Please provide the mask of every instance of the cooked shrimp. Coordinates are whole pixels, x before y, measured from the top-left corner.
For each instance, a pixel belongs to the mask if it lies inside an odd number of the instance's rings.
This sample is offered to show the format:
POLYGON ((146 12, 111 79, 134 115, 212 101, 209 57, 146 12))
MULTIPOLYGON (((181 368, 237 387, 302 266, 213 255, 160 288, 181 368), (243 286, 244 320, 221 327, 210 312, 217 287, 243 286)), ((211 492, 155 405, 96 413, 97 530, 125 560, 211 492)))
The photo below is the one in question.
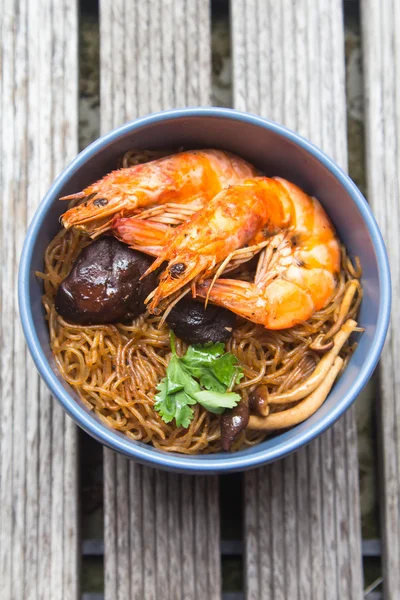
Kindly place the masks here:
POLYGON ((151 220, 148 221, 133 217, 122 217, 116 216, 112 222, 111 227, 113 234, 121 241, 126 243, 132 248, 156 257, 160 256, 164 249, 169 238, 174 235, 175 228, 169 225, 151 220))
POLYGON ((221 305, 250 320, 271 329, 287 328, 308 318, 328 303, 336 284, 336 276, 340 268, 340 249, 333 227, 319 202, 305 194, 299 187, 277 177, 280 187, 278 196, 271 194, 271 180, 267 178, 255 178, 222 191, 206 208, 197 213, 183 225, 176 229, 165 224, 140 221, 136 219, 116 219, 112 226, 117 237, 137 249, 159 258, 150 269, 155 269, 165 260, 170 260, 169 265, 162 275, 159 287, 154 291, 154 299, 149 308, 153 310, 159 301, 193 281, 199 283, 214 273, 218 276, 230 270, 227 266, 248 260, 263 248, 254 283, 224 279, 208 281, 196 287, 195 294, 221 305), (224 213, 229 213, 229 219, 225 218, 224 213))
POLYGON ((135 214, 142 208, 157 204, 161 205, 172 202, 177 203, 189 203, 200 200, 200 206, 213 197, 226 186, 255 175, 256 171, 254 167, 239 157, 219 150, 191 150, 112 172, 80 192, 61 198, 65 200, 77 200, 81 202, 64 213, 61 220, 64 227, 77 227, 93 235, 104 228, 115 214, 119 213, 123 216, 135 214))
POLYGON ((271 239, 270 243, 261 253, 254 282, 241 281, 230 279, 219 279, 215 282, 207 281, 198 286, 196 292, 199 297, 207 298, 214 303, 225 307, 250 321, 264 325, 268 329, 285 329, 310 318, 314 312, 326 306, 333 294, 336 283, 336 277, 340 269, 340 248, 334 229, 325 212, 317 200, 306 195, 301 189, 285 180, 277 178, 288 193, 287 197, 291 202, 284 205, 285 215, 289 217, 289 225, 271 239))
MULTIPOLYGON (((255 238, 256 234, 262 231, 263 241, 286 225, 282 198, 286 193, 282 185, 272 179, 259 177, 247 180, 242 183, 230 186, 220 192, 204 207, 193 215, 190 219, 175 229, 168 229, 160 224, 153 228, 151 223, 130 222, 130 227, 126 220, 122 219, 113 226, 121 240, 130 243, 129 234, 136 230, 136 240, 131 237, 135 247, 140 248, 137 242, 144 241, 141 249, 152 250, 147 241, 152 230, 153 242, 158 242, 159 255, 143 277, 156 269, 166 260, 169 264, 161 275, 159 285, 150 296, 152 300, 148 307, 150 311, 154 311, 160 301, 187 285, 211 276, 222 261, 233 252, 242 248, 255 238), (142 232, 142 241, 138 233, 142 232)), ((152 244, 154 253, 158 246, 152 244)))

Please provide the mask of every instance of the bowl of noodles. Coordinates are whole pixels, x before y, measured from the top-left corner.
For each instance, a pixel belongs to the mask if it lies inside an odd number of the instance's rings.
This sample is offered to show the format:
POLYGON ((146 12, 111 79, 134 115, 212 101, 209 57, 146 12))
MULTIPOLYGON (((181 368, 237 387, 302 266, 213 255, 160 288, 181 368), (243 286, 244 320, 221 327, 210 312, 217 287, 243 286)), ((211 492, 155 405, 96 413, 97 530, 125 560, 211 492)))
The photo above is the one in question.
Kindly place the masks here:
POLYGON ((181 472, 212 473, 247 469, 271 462, 297 450, 325 431, 349 408, 376 368, 387 332, 390 310, 390 275, 384 243, 368 204, 348 176, 317 148, 291 130, 255 116, 222 108, 193 108, 158 113, 123 125, 90 145, 57 178, 40 205, 29 228, 20 261, 19 300, 21 319, 27 343, 37 368, 53 395, 77 424, 103 444, 143 464, 181 472))

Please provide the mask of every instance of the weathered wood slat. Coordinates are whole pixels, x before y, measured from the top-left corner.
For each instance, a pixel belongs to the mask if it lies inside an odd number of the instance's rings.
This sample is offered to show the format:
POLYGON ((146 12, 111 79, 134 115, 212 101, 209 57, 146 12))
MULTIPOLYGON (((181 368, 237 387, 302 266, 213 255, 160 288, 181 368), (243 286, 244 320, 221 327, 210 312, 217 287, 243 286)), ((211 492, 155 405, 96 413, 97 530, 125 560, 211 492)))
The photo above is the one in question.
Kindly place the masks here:
MULTIPOLYGON (((246 570, 247 599, 260 599, 351 600, 362 597, 362 578, 356 433, 353 411, 349 411, 332 429, 300 452, 277 464, 248 473, 245 480, 246 570)), ((342 167, 347 167, 342 0, 281 0, 231 0, 234 102, 236 108, 260 114, 297 130, 327 151, 342 167)))
POLYGON ((39 379, 25 346, 19 322, 16 295, 17 266, 26 228, 38 203, 55 176, 77 154, 77 85, 78 79, 77 56, 77 5, 68 1, 50 2, 43 0, 3 0, 0 12, 2 49, 1 103, 1 227, 1 357, 0 510, 0 597, 5 600, 20 598, 36 600, 73 600, 78 598, 77 436, 75 427, 55 402, 39 379))
MULTIPOLYGON (((397 0, 387 0, 381 3, 365 0, 361 4, 364 71, 367 174, 368 196, 386 243, 391 266, 394 304, 400 296, 400 248, 398 230, 400 219, 400 146, 400 6, 397 0)), ((379 425, 381 464, 380 499, 382 510, 383 566, 385 600, 394 600, 400 598, 400 438, 400 375, 397 362, 400 352, 400 319, 398 311, 394 310, 391 317, 391 324, 380 364, 380 390, 379 425)))
MULTIPOLYGON (((105 450, 105 595, 107 600, 165 599, 212 600, 220 597, 219 516, 218 507, 218 484, 216 478, 182 477, 145 468, 105 450)), ((101 127, 104 132, 126 121, 153 111, 194 104, 208 104, 210 100, 210 24, 208 0, 163 0, 134 2, 130 0, 100 1, 101 51, 101 127)))

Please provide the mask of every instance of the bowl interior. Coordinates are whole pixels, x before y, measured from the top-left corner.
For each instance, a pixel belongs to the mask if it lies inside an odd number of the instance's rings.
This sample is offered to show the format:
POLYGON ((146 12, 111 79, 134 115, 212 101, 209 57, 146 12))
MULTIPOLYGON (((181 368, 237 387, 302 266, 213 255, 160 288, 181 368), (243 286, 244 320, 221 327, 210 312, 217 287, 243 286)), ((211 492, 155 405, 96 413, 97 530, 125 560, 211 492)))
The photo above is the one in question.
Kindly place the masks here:
POLYGON ((30 316, 32 333, 40 346, 33 353, 36 363, 52 390, 79 424, 104 443, 135 457, 140 461, 154 463, 170 469, 189 469, 193 471, 238 469, 273 460, 306 443, 333 423, 350 404, 356 394, 369 378, 378 358, 388 312, 388 298, 385 311, 382 306, 382 295, 388 295, 388 274, 382 279, 382 261, 385 262, 384 250, 374 222, 363 199, 353 184, 322 155, 316 154, 307 142, 259 119, 251 118, 236 118, 227 111, 222 114, 169 114, 142 120, 128 125, 85 150, 55 182, 42 204, 31 227, 21 266, 20 296, 24 321, 24 305, 30 316), (65 209, 65 204, 57 200, 60 196, 80 190, 115 167, 125 151, 132 148, 151 149, 182 147, 189 148, 220 148, 234 152, 253 163, 268 175, 279 175, 292 181, 320 200, 333 222, 351 256, 359 256, 362 264, 364 296, 359 317, 360 324, 366 330, 358 339, 359 344, 346 370, 334 387, 324 405, 304 423, 257 446, 236 453, 191 457, 169 455, 146 445, 130 441, 127 437, 112 431, 98 421, 84 406, 70 387, 59 375, 50 351, 48 331, 41 302, 42 286, 34 274, 36 270, 42 270, 45 247, 59 229, 59 217, 65 209), (47 361, 54 373, 46 375, 47 361), (375 348, 375 354, 371 357, 371 348, 375 348))

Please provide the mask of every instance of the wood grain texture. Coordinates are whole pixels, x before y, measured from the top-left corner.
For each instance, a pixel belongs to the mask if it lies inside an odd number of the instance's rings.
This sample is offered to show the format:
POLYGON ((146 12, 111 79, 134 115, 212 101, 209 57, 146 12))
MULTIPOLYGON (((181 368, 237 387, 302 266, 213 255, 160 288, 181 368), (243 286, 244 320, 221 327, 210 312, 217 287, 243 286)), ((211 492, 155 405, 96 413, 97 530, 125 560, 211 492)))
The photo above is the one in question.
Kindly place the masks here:
POLYGON ((78 596, 78 578, 77 443, 76 428, 55 402, 39 378, 27 351, 19 321, 16 296, 17 268, 26 228, 39 202, 54 178, 77 153, 77 88, 78 80, 77 57, 77 4, 66 0, 49 2, 45 0, 2 0, 0 10, 2 50, 1 96, 1 160, 0 183, 1 195, 0 258, 2 269, 0 300, 1 326, 1 359, 0 500, 0 597, 4 600, 76 600, 78 596))
POLYGON ((128 120, 164 109, 195 105, 206 105, 210 103, 211 61, 210 28, 210 9, 209 0, 152 0, 139 1, 119 0, 112 2, 100 0, 101 43, 100 48, 101 70, 101 127, 104 132, 128 120))
POLYGON ((187 599, 220 598, 218 497, 217 479, 213 477, 183 477, 179 475, 161 472, 130 462, 107 450, 105 461, 105 597, 111 599, 187 599))
MULTIPOLYGON (((379 4, 373 0, 363 0, 361 4, 365 99, 366 148, 368 197, 384 238, 388 252, 391 269, 394 303, 400 296, 400 246, 398 233, 400 218, 400 182, 399 177, 400 157, 400 6, 397 0, 386 0, 379 4)), ((380 364, 381 391, 379 413, 379 424, 381 469, 380 498, 382 513, 384 596, 387 600, 400 599, 400 374, 397 362, 400 354, 400 316, 395 309, 391 316, 391 324, 380 364)))
MULTIPOLYGON (((271 466, 248 473, 245 478, 246 582, 248 600, 338 600, 354 600, 362 597, 362 577, 356 431, 352 409, 332 429, 295 455, 271 466)), ((341 0, 281 0, 231 0, 234 102, 236 108, 256 113, 281 123, 299 132, 321 147, 345 169, 347 164, 344 65, 344 32, 341 0)))
MULTIPOLYGON (((181 600, 217 600, 220 596, 219 515, 218 506, 218 482, 216 478, 184 477, 148 469, 105 450, 105 600, 181 600)), ((103 133, 128 120, 159 110, 189 105, 210 104, 210 9, 208 0, 158 0, 154 1, 100 0, 101 51, 101 126, 103 133)))

